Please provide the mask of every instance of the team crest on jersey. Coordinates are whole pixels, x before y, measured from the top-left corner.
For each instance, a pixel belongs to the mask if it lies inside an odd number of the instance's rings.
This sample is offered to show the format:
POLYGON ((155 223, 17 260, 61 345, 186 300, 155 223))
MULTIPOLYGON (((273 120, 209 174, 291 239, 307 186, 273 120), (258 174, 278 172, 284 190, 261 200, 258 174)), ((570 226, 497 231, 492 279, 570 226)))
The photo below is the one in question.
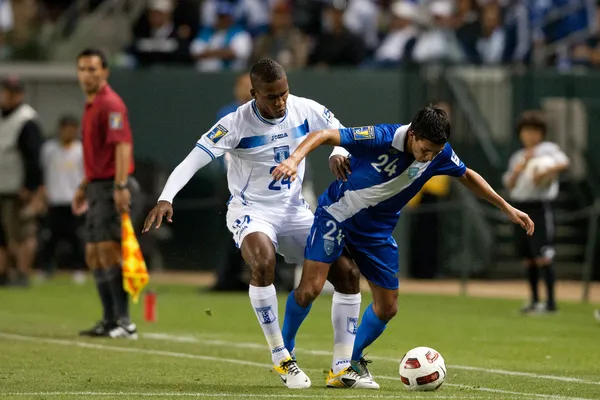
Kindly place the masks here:
POLYGON ((225 136, 228 132, 228 131, 223 125, 219 124, 214 128, 209 133, 207 137, 210 140, 215 144, 225 136))
POLYGON ((416 177, 419 172, 419 168, 417 167, 409 167, 407 173, 407 175, 409 179, 414 179, 412 178, 416 177))
POLYGON ((324 249, 327 255, 329 256, 332 254, 335 247, 335 245, 333 241, 329 240, 324 240, 324 249))
POLYGON ((365 127, 361 127, 353 128, 354 139, 357 140, 369 140, 374 138, 375 136, 374 131, 374 127, 372 126, 363 126, 365 127))
POLYGON ((123 118, 122 113, 118 112, 113 112, 109 114, 109 127, 114 130, 123 128, 123 118))
POLYGON ((289 149, 289 145, 283 145, 285 146, 280 146, 274 147, 273 152, 274 150, 274 158, 275 162, 280 163, 284 161, 285 159, 289 158, 290 154, 289 149))

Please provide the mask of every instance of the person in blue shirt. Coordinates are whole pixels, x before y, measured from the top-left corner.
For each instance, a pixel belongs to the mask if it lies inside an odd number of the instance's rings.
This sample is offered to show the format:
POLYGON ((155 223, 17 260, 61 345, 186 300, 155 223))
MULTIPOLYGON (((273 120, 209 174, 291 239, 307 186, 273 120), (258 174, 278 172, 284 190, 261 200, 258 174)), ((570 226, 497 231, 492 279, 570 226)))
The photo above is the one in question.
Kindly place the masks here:
POLYGON ((284 345, 292 352, 295 347, 295 336, 301 324, 310 311, 310 306, 321 291, 332 263, 340 257, 349 257, 355 261, 364 277, 368 280, 372 293, 373 301, 367 308, 357 329, 351 329, 346 343, 352 350, 349 369, 327 377, 328 386, 366 388, 379 388, 368 371, 363 351, 383 333, 387 324, 397 313, 398 281, 398 249, 392 233, 397 223, 402 209, 430 178, 436 175, 447 175, 459 178, 461 183, 477 195, 499 208, 515 223, 521 225, 531 236, 535 227, 528 215, 513 207, 497 194, 479 174, 465 166, 448 143, 451 131, 449 118, 443 110, 433 107, 427 107, 418 111, 409 125, 387 124, 312 132, 290 157, 282 162, 272 173, 274 180, 286 176, 295 179, 298 164, 312 151, 323 144, 341 146, 350 152, 350 171, 344 179, 332 183, 319 199, 314 221, 305 249, 305 260, 300 284, 288 297, 283 328, 284 345), (334 375, 345 378, 336 380, 334 375))

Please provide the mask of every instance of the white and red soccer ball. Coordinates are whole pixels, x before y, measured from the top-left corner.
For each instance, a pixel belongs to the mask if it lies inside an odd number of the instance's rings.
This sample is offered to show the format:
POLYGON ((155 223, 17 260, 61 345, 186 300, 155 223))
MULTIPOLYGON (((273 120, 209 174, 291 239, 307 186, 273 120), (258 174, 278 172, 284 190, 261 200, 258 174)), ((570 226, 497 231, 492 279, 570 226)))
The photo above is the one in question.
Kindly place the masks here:
POLYGON ((446 379, 447 376, 445 363, 443 357, 434 349, 426 347, 417 347, 407 352, 401 360, 399 369, 400 379, 407 388, 412 391, 433 391, 438 389, 446 379))

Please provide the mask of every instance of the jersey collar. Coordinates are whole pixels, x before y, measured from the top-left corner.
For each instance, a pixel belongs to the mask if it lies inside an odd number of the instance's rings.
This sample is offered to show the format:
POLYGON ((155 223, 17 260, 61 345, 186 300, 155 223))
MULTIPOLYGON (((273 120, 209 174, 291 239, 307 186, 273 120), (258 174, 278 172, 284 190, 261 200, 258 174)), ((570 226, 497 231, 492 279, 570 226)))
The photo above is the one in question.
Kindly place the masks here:
POLYGON ((267 119, 261 116, 261 115, 256 105, 256 101, 254 99, 252 102, 252 109, 256 117, 262 122, 269 125, 277 125, 283 122, 286 118, 288 114, 288 109, 286 106, 286 111, 284 116, 282 118, 278 119, 267 119))
POLYGON ((393 147, 402 152, 405 152, 405 141, 408 129, 410 128, 410 124, 406 125, 404 125, 398 128, 394 134, 394 137, 392 141, 392 147, 393 147))

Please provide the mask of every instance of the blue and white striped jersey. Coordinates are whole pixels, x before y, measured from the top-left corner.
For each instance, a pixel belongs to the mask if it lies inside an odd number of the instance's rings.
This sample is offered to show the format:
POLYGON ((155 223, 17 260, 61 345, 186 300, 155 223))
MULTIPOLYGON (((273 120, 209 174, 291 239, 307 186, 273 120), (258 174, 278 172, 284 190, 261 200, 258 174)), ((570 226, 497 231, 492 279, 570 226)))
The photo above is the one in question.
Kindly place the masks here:
POLYGON ((404 151, 405 141, 409 126, 383 124, 373 126, 340 129, 341 145, 351 153, 350 164, 352 173, 348 177, 347 182, 339 181, 332 183, 319 199, 319 206, 323 208, 346 228, 373 238, 389 238, 398 220, 401 210, 433 175, 447 175, 459 177, 465 174, 466 168, 448 143, 432 161, 423 163, 404 151))

